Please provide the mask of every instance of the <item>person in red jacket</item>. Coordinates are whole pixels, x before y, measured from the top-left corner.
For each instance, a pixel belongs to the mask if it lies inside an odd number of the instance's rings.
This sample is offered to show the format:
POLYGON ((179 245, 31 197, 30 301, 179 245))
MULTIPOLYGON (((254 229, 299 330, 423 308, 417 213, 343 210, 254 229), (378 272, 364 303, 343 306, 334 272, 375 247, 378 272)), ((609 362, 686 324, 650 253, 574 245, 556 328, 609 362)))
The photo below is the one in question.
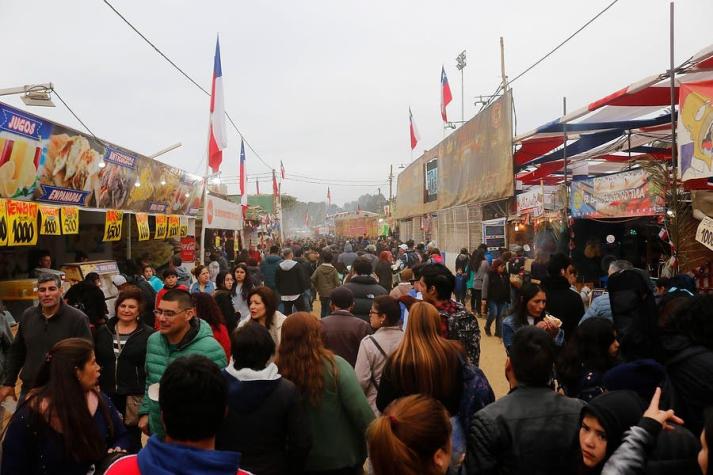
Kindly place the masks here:
POLYGON ((215 450, 216 435, 225 417, 227 401, 227 384, 219 369, 212 361, 201 355, 179 358, 170 364, 161 378, 158 391, 149 391, 149 397, 158 399, 166 435, 163 440, 154 434, 139 454, 122 457, 109 466, 104 473, 108 475, 132 475, 221 473, 241 475, 252 475, 239 468, 240 456, 238 452, 215 450))
POLYGON ((195 315, 210 324, 214 337, 223 348, 226 354, 226 358, 229 362, 231 355, 231 348, 230 339, 225 322, 223 314, 213 296, 206 293, 195 293, 190 295, 197 313, 195 315))
MULTIPOLYGON (((155 308, 159 308, 159 305, 163 297, 169 290, 174 289, 178 289, 188 291, 188 288, 183 285, 178 285, 178 274, 176 270, 172 269, 166 269, 163 273, 164 283, 164 287, 156 294, 155 308)), ((154 319, 154 327, 157 331, 159 328, 159 319, 154 319)))

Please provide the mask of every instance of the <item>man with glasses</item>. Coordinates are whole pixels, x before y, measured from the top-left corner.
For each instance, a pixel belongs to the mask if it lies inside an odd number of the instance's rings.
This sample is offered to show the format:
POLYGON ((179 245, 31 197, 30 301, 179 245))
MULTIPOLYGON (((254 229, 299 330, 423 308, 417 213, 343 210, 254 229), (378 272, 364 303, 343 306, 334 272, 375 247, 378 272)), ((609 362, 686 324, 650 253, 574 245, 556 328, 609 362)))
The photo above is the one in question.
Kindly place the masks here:
POLYGON ((159 331, 150 336, 147 343, 146 370, 146 391, 139 413, 139 428, 148 435, 155 434, 162 438, 164 434, 163 426, 161 422, 159 405, 148 397, 149 392, 155 392, 162 375, 169 364, 178 358, 193 354, 200 354, 210 359, 222 369, 227 363, 224 350, 214 338, 209 324, 196 316, 190 295, 186 290, 172 289, 166 292, 154 312, 155 318, 159 331))
POLYGON ((57 275, 45 273, 38 277, 37 297, 40 304, 25 310, 20 320, 17 334, 7 356, 5 377, 0 390, 0 402, 9 397, 15 399, 15 386, 19 373, 22 384, 20 402, 24 398, 36 377, 48 351, 59 341, 67 338, 78 337, 92 341, 88 317, 81 311, 63 301, 61 281, 57 275))

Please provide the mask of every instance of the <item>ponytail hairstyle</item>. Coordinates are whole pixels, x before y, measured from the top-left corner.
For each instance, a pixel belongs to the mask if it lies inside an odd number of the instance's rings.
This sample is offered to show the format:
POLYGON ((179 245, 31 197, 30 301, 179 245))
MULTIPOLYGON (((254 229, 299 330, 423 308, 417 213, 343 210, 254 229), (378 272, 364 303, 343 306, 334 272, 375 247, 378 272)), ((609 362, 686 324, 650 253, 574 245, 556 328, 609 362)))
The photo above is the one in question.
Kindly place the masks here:
POLYGON ((436 475, 443 472, 434 462, 434 456, 440 448, 450 455, 451 426, 447 411, 441 403, 424 395, 418 394, 398 399, 388 406, 383 414, 371 423, 367 432, 367 439, 369 456, 375 475, 391 474, 396 475, 436 475))
MULTIPOLYGON (((63 440, 65 452, 76 462, 97 462, 105 456, 108 447, 105 440, 100 434, 93 417, 86 403, 86 393, 79 383, 76 371, 83 368, 92 360, 94 349, 92 342, 82 338, 68 338, 58 342, 48 352, 35 380, 35 389, 31 390, 23 404, 27 404, 30 410, 31 424, 37 427, 49 427, 64 434, 63 440)), ((110 439, 113 439, 114 429, 109 410, 101 395, 97 392, 99 405, 98 409, 104 418, 109 429, 110 439)), ((41 435, 46 429, 40 429, 41 435)))

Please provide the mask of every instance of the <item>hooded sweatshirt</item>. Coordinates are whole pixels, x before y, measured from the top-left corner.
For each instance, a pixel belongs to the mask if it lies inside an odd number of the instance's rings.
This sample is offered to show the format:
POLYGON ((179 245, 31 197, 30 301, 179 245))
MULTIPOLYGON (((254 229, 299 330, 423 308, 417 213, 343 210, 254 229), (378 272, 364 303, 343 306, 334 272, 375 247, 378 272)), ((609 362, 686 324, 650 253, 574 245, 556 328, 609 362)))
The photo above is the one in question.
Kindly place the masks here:
POLYGON ((275 283, 275 277, 279 262, 282 260, 279 256, 270 254, 265 258, 260 265, 260 270, 263 276, 264 284, 274 290, 276 288, 275 283))
POLYGON ((322 263, 311 276, 311 282, 321 299, 328 298, 333 290, 340 285, 338 274, 336 269, 332 264, 326 263, 322 263))
POLYGON ((292 301, 297 299, 303 292, 309 288, 305 275, 301 268, 296 261, 289 259, 279 263, 275 276, 275 283, 277 291, 280 295, 283 301, 292 301))
POLYGON ((300 393, 293 383, 281 377, 275 364, 270 362, 263 370, 256 371, 248 368, 236 369, 232 363, 222 371, 228 386, 228 412, 223 425, 217 436, 216 447, 220 450, 233 450, 241 453, 241 465, 246 469, 256 473, 269 475, 274 474, 301 473, 311 446, 312 439, 311 430, 301 400, 300 393))
POLYGON ((351 244, 347 243, 344 247, 344 252, 338 256, 338 262, 343 263, 347 267, 351 267, 354 261, 357 259, 358 255, 354 252, 351 244))
POLYGON ((155 435, 148 440, 147 445, 136 455, 132 455, 119 459, 106 470, 106 475, 235 475, 248 475, 250 473, 239 469, 241 455, 236 452, 197 449, 181 445, 163 442, 155 435))

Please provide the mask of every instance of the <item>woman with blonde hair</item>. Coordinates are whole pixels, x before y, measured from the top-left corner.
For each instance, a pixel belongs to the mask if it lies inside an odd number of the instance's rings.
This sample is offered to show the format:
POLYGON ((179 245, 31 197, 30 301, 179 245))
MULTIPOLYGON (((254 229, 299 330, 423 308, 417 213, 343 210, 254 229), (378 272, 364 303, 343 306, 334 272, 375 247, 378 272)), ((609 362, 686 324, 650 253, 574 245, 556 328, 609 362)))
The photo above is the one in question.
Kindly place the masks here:
POLYGON ((348 362, 325 348, 321 339, 319 319, 308 312, 296 312, 284 321, 281 331, 282 335, 276 362, 281 375, 296 385, 303 399, 302 403, 309 418, 313 436, 312 447, 307 459, 304 473, 320 473, 361 474, 366 455, 365 432, 374 415, 358 382, 354 370, 348 362))
POLYGON ((384 414, 371 423, 367 434, 368 440, 369 458, 374 475, 413 475, 417 474, 432 475, 441 475, 447 473, 451 454, 451 424, 446 410, 440 402, 422 395, 411 395, 397 400, 390 405, 384 414))
POLYGON ((409 322, 400 345, 388 359, 383 370, 376 402, 377 407, 382 413, 394 399, 414 394, 424 394, 441 402, 452 417, 457 414, 462 393, 463 381, 462 375, 464 354, 458 343, 444 338, 439 335, 440 318, 438 310, 431 304, 424 302, 417 302, 410 307, 409 322))

